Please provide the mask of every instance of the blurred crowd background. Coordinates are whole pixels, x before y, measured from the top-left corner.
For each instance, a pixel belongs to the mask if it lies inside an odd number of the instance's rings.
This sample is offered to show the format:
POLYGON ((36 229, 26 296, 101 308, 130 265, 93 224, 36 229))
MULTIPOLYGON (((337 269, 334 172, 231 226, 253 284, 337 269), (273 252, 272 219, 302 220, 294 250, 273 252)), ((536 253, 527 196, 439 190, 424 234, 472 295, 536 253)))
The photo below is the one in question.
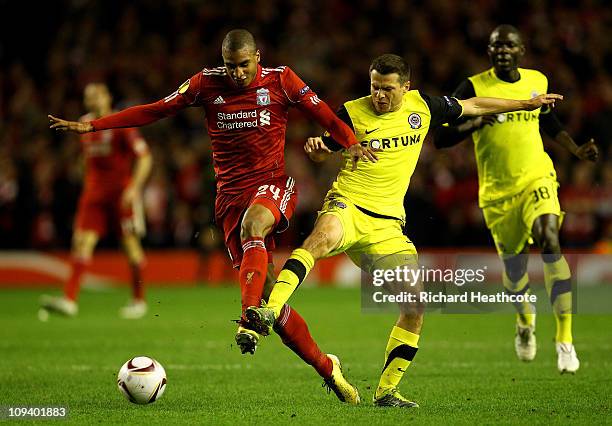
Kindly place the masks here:
MULTIPOLYGON (((489 67, 486 49, 489 34, 496 25, 509 22, 521 29, 528 52, 521 66, 539 69, 549 77, 550 90, 566 96, 555 112, 579 144, 593 137, 603 151, 598 164, 580 162, 548 139, 544 141, 559 174, 561 205, 567 213, 562 230, 563 245, 588 249, 612 239, 612 159, 610 155, 612 124, 612 9, 607 1, 554 2, 550 1, 495 2, 491 0, 363 1, 323 0, 298 1, 264 0, 214 2, 148 0, 125 2, 76 0, 18 4, 2 0, 0 66, 0 248, 68 249, 83 173, 78 137, 49 131, 47 113, 74 120, 83 115, 82 92, 87 83, 97 81, 109 84, 116 109, 155 101, 173 92, 184 80, 205 67, 221 65, 220 46, 224 34, 231 28, 245 27, 255 34, 265 66, 288 65, 333 107, 369 93, 368 67, 373 58, 388 51, 402 55, 412 64, 412 86, 432 95, 450 94, 462 79, 489 67)), ((144 195, 148 227, 145 247, 213 247, 221 243, 211 223, 215 191, 209 143, 202 109, 195 108, 141 129, 154 154, 154 168, 144 195)), ((487 246, 492 244, 477 204, 477 174, 471 141, 440 152, 427 140, 405 201, 407 212, 407 233, 418 247, 487 246)), ((338 168, 338 161, 323 165, 312 164, 301 150, 306 137, 322 130, 295 111, 291 116, 287 134, 287 172, 297 179, 300 194, 298 211, 289 231, 282 235, 284 245, 297 245, 311 228, 316 212, 338 168)), ((115 239, 111 235, 102 244, 113 245, 115 239)))

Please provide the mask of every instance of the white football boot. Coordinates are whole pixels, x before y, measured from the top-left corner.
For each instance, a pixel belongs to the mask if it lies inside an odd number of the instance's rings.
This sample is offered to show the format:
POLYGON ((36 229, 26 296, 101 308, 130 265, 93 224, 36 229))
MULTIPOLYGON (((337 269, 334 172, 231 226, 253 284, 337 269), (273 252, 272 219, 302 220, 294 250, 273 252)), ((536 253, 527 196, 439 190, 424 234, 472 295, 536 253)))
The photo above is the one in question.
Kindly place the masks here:
POLYGON ((573 374, 580 368, 580 363, 575 350, 573 344, 569 343, 556 343, 556 349, 558 357, 557 365, 558 369, 561 374, 565 373, 569 373, 573 374))
POLYGON ((45 310, 52 313, 58 313, 65 316, 69 317, 73 317, 77 315, 78 311, 78 306, 76 302, 71 300, 64 297, 58 297, 46 295, 42 295, 40 299, 40 303, 41 307, 45 310))
POLYGON ((529 362, 535 358, 537 350, 537 346, 535 332, 535 318, 534 322, 531 326, 523 327, 517 323, 516 326, 515 345, 515 349, 518 359, 522 361, 529 362))
POLYGON ((139 319, 143 317, 147 312, 148 308, 146 302, 142 301, 138 301, 134 300, 124 307, 120 308, 119 312, 119 316, 124 319, 139 319))

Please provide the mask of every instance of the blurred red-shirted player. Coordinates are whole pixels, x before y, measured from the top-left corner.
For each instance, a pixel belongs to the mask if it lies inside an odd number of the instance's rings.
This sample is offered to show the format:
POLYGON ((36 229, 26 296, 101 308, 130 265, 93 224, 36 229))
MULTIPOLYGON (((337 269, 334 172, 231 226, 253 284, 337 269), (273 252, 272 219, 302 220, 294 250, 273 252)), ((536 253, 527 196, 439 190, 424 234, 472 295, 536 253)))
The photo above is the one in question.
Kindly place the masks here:
MULTIPOLYGON (((242 314, 246 307, 260 304, 261 299, 267 299, 274 281, 271 251, 274 247, 273 232, 281 232, 286 228, 296 206, 296 191, 294 180, 284 173, 284 147, 288 109, 294 106, 328 130, 336 140, 341 141, 352 156, 354 162, 360 159, 376 160, 375 154, 368 148, 361 147, 350 128, 338 118, 322 100, 288 67, 265 68, 259 65, 260 55, 252 35, 247 30, 232 30, 225 36, 222 47, 223 67, 206 68, 194 75, 169 96, 154 103, 132 107, 113 115, 85 123, 71 122, 50 116, 51 128, 84 133, 111 128, 141 126, 163 118, 191 106, 199 106, 205 109, 208 132, 212 140, 213 158, 218 190, 215 208, 216 223, 222 228, 229 253, 235 267, 240 267, 239 277, 242 296, 242 314)), ((294 310, 287 306, 276 329, 284 343, 316 369, 342 400, 342 377, 338 363, 322 353, 310 335, 305 322, 294 310)), ((243 316, 235 340, 243 353, 254 353, 260 336, 249 328, 243 316)))
MULTIPOLYGON (((41 300, 43 308, 49 311, 74 316, 78 310, 77 301, 82 273, 90 261, 97 242, 110 229, 120 233, 132 273, 133 298, 129 304, 120 309, 120 315, 125 318, 140 318, 146 313, 147 307, 144 297, 144 286, 142 280, 142 267, 144 256, 140 240, 144 233, 144 220, 141 201, 142 188, 151 170, 152 160, 147 144, 137 129, 125 128, 81 135, 81 143, 86 163, 84 184, 75 219, 72 247, 72 269, 70 277, 64 288, 64 297, 43 296, 41 300)), ((91 83, 84 89, 84 104, 89 113, 80 120, 89 121, 110 114, 112 98, 105 84, 91 83)))

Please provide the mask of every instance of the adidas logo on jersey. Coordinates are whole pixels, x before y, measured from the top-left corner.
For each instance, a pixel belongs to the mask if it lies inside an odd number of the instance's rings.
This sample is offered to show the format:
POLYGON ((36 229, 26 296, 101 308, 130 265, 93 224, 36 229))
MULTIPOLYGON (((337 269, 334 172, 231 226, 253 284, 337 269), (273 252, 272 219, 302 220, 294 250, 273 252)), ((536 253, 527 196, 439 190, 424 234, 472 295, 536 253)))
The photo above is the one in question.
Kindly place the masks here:
POLYGON ((223 98, 221 97, 223 96, 218 96, 213 102, 213 104, 224 104, 225 102, 223 98))

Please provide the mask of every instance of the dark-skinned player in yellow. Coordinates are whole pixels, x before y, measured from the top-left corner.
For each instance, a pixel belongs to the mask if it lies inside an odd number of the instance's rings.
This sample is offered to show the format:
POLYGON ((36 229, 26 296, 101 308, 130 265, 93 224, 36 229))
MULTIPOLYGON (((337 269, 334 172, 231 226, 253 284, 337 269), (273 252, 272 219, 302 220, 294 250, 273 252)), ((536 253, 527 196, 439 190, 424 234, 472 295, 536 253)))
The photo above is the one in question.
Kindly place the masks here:
MULTIPOLYGON (((593 139, 579 147, 565 130, 550 108, 544 108, 529 112, 523 111, 458 120, 438 130, 435 139, 436 147, 453 146, 471 135, 474 143, 479 179, 479 203, 505 267, 503 281, 506 292, 510 294, 525 294, 530 291, 527 270, 529 245, 534 243, 540 248, 544 265, 545 284, 556 320, 556 349, 558 356, 557 368, 562 373, 576 373, 580 364, 573 345, 572 330, 572 308, 571 273, 567 262, 561 252, 559 240, 559 227, 563 216, 557 194, 558 184, 553 163, 543 147, 540 129, 562 146, 582 160, 596 161, 599 151, 593 139)), ((545 75, 536 70, 519 68, 518 64, 526 51, 519 31, 511 25, 500 25, 490 35, 488 54, 493 67, 463 81, 452 95, 460 99, 476 96, 494 96, 519 99, 548 92, 548 82, 545 75)), ((518 358, 524 361, 532 361, 536 354, 535 323, 535 305, 525 302, 515 304, 517 311, 515 347, 518 358)))

